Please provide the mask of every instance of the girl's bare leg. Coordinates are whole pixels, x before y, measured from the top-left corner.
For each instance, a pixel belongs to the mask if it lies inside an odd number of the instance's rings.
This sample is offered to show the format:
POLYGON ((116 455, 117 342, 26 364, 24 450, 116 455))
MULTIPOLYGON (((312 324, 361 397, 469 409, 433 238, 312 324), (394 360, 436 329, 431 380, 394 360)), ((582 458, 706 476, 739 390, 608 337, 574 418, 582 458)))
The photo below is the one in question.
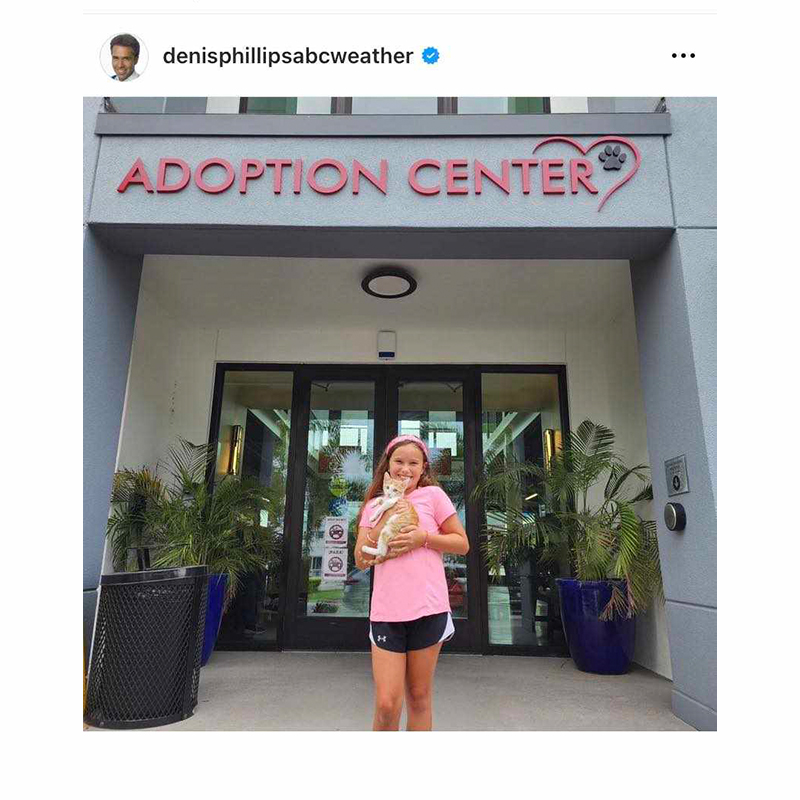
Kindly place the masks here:
POLYGON ((407 653, 406 680, 405 692, 407 704, 407 731, 432 731, 432 690, 434 673, 442 643, 438 643, 430 647, 419 650, 412 650, 407 653))
POLYGON ((406 654, 393 652, 382 649, 372 643, 372 664, 376 690, 373 731, 398 730, 402 711, 406 668, 406 654))

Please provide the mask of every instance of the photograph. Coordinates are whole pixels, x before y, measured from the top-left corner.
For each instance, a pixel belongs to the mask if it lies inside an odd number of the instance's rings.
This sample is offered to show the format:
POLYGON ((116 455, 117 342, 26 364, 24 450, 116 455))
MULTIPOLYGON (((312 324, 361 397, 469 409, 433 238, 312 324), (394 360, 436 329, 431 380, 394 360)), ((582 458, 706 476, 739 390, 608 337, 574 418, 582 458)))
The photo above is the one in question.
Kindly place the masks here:
MULTIPOLYGON (((385 96, 133 96, 110 84, 110 96, 83 96, 83 536, 84 730, 266 731, 717 731, 716 372, 717 98, 669 95, 654 81, 654 96, 418 96, 394 66, 385 96)), ((124 83, 138 78, 139 40, 123 32, 107 42, 108 77, 124 83)), ((407 55, 444 70, 447 52, 423 45, 407 55)))
POLYGON ((109 40, 104 47, 101 55, 101 62, 104 71, 111 79, 121 82, 130 82, 139 78, 147 64, 146 52, 143 51, 141 42, 134 36, 128 33, 122 33, 116 35, 109 40))

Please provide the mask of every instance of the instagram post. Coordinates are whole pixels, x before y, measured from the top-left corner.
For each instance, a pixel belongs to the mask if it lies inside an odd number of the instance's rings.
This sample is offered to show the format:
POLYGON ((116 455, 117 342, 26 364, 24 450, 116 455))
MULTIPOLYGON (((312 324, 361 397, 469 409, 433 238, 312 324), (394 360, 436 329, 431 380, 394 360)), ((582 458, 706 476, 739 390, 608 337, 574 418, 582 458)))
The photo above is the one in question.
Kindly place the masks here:
POLYGON ((232 11, 181 3, 161 11, 83 10, 80 61, 82 154, 83 254, 83 732, 430 732, 717 732, 717 108, 715 12, 660 13, 657 8, 537 13, 520 3, 495 14, 367 8, 275 11, 247 5, 232 11))

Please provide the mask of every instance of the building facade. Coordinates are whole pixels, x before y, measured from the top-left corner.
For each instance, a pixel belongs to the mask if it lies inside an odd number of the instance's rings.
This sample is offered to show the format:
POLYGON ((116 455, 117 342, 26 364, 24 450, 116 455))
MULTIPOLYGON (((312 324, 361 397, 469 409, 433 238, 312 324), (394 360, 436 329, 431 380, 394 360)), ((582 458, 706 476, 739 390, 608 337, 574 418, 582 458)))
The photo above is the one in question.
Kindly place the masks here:
MULTIPOLYGON (((433 448, 437 476, 457 508, 473 545, 467 557, 446 559, 457 632, 452 649, 469 653, 547 655, 566 652, 552 589, 559 569, 516 563, 488 576, 478 544, 479 532, 493 514, 471 500, 478 467, 490 452, 546 462, 564 431, 588 418, 611 426, 627 462, 650 464, 655 500, 644 512, 656 519, 667 603, 637 620, 636 662, 673 680, 673 711, 700 730, 716 728, 716 104, 712 98, 504 98, 86 98, 85 102, 84 207, 85 416, 84 595, 86 642, 90 641, 100 573, 112 569, 103 542, 114 469, 157 464, 178 437, 217 445, 217 475, 253 475, 271 490, 275 509, 263 520, 281 538, 282 560, 248 576, 223 622, 219 646, 236 649, 366 649, 370 577, 354 569, 351 552, 335 543, 336 526, 352 528, 360 497, 385 442, 398 432, 415 432, 433 448), (682 532, 668 531, 662 515, 669 500, 682 503, 688 520, 682 532), (676 495, 667 463, 685 457, 684 483, 676 495)), ((508 502, 536 502, 534 493, 508 502)))

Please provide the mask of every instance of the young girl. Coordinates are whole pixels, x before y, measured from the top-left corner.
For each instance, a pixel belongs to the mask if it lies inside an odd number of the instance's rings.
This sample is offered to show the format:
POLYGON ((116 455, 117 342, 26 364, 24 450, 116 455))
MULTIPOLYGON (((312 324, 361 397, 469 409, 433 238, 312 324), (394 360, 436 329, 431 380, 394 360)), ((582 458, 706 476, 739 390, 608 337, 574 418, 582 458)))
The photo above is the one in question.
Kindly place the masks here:
POLYGON ((434 672, 442 643, 452 638, 455 631, 451 616, 442 553, 466 554, 469 549, 466 533, 450 500, 432 476, 426 444, 414 435, 397 436, 386 447, 361 509, 355 554, 356 566, 362 569, 375 566, 374 583, 370 615, 370 635, 376 696, 373 730, 398 730, 404 699, 407 705, 407 730, 432 730, 432 685, 434 672), (391 515, 407 509, 410 502, 419 517, 419 526, 407 525, 390 541, 388 556, 373 558, 362 551, 362 545, 376 546, 382 527, 391 515), (411 478, 403 498, 374 524, 369 522, 373 499, 381 494, 385 472, 395 479, 411 478))

